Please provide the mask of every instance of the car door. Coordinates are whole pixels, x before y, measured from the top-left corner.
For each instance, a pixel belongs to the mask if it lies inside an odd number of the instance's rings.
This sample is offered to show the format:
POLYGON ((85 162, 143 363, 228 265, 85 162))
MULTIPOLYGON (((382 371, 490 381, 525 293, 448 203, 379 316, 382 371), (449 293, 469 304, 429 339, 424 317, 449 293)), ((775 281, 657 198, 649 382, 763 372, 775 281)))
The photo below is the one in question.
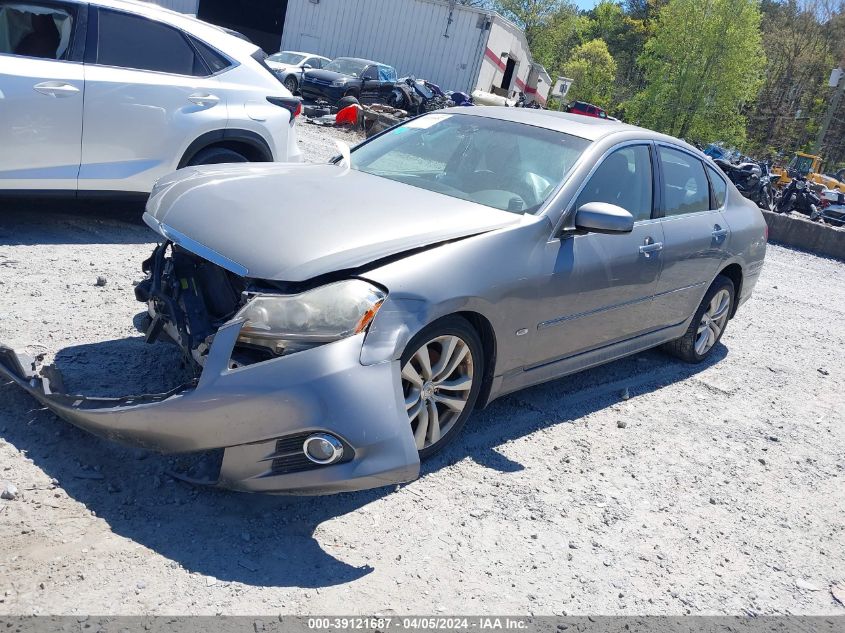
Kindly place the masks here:
POLYGON ((359 96, 359 102, 366 104, 372 104, 380 101, 381 88, 379 80, 378 65, 370 65, 365 68, 361 75, 361 81, 362 83, 359 96))
POLYGON ((79 176, 79 189, 148 192, 157 178, 175 168, 189 143, 208 131, 224 129, 228 118, 225 99, 220 85, 188 36, 177 29, 139 15, 101 8, 97 10, 91 9, 89 19, 89 41, 96 42, 86 54, 85 74, 86 94, 83 121, 82 159, 79 176))
POLYGON ((569 225, 576 209, 588 202, 606 202, 626 208, 635 218, 633 232, 626 234, 603 234, 593 233, 564 235, 547 242, 542 262, 543 277, 538 282, 539 322, 531 356, 534 364, 542 364, 614 343, 656 329, 657 320, 652 309, 652 300, 661 270, 663 234, 660 219, 655 217, 653 146, 646 141, 620 144, 604 157, 589 177, 569 211, 569 225))
POLYGON ((663 267, 655 298, 655 313, 662 318, 662 325, 669 326, 681 323, 692 315, 724 262, 730 237, 730 229, 722 213, 725 202, 727 186, 723 178, 710 168, 711 176, 718 187, 711 187, 704 163, 698 157, 682 148, 665 144, 657 144, 657 153, 659 157, 661 198, 661 223, 664 235, 663 267))
POLYGON ((82 134, 84 83, 82 60, 83 33, 80 28, 86 9, 85 5, 25 0, 11 2, 0 0, 0 189, 31 190, 76 190, 80 159, 80 146, 82 134))

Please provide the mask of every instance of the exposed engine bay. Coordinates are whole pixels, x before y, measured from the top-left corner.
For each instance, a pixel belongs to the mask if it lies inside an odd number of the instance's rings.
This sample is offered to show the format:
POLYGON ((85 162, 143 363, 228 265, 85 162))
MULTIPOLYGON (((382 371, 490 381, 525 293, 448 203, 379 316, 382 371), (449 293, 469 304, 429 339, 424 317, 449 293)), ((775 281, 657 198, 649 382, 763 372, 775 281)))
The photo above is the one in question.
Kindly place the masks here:
MULTIPOLYGON (((146 324, 145 338, 148 343, 154 343, 163 335, 176 344, 199 365, 203 366, 214 335, 223 324, 231 320, 248 299, 249 281, 166 240, 156 248, 151 257, 143 262, 142 269, 148 277, 135 288, 135 297, 147 305, 149 319, 146 324)), ((271 355, 267 347, 260 350, 238 346, 240 364, 233 354, 232 367, 267 358, 271 355)))

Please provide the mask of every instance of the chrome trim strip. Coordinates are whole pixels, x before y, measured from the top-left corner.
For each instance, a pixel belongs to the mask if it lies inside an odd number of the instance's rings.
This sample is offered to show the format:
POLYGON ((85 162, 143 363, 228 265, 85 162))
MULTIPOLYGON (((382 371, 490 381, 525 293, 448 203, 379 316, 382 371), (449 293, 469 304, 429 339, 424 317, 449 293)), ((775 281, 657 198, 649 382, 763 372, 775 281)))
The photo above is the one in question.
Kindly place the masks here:
POLYGON ((243 277, 248 276, 249 270, 241 264, 230 259, 202 244, 164 223, 157 220, 149 213, 144 213, 143 218, 148 225, 170 241, 219 266, 228 270, 233 273, 243 277))
POLYGON ((674 293, 691 289, 705 285, 707 282, 697 282, 697 283, 671 290, 665 291, 643 298, 637 299, 623 303, 604 307, 576 314, 560 317, 542 322, 537 325, 537 329, 541 330, 558 325, 565 322, 625 307, 648 301, 674 293))

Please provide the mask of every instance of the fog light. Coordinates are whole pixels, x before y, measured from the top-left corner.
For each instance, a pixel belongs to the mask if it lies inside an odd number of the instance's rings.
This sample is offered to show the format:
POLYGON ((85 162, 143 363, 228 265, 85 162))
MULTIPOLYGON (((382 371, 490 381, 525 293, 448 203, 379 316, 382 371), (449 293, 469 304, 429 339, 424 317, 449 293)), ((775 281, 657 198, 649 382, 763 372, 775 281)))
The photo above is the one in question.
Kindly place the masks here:
POLYGON ((303 444, 303 451, 308 459, 317 464, 326 465, 334 463, 340 460, 343 455, 343 444, 336 438, 327 434, 317 434, 307 437, 303 444))

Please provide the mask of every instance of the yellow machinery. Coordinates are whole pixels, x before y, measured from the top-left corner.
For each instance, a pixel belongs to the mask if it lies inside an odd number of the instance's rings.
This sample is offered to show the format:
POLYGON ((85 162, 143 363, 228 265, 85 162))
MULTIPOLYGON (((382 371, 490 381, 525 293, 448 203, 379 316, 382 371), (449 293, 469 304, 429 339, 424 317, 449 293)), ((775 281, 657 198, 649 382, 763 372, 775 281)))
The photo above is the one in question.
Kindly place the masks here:
POLYGON ((820 156, 797 152, 786 168, 782 167, 772 167, 771 172, 773 177, 777 177, 777 181, 772 183, 778 188, 782 188, 788 185, 791 179, 787 172, 791 171, 795 171, 806 176, 807 180, 828 189, 845 192, 845 182, 836 179, 821 173, 821 164, 822 160, 820 156))

